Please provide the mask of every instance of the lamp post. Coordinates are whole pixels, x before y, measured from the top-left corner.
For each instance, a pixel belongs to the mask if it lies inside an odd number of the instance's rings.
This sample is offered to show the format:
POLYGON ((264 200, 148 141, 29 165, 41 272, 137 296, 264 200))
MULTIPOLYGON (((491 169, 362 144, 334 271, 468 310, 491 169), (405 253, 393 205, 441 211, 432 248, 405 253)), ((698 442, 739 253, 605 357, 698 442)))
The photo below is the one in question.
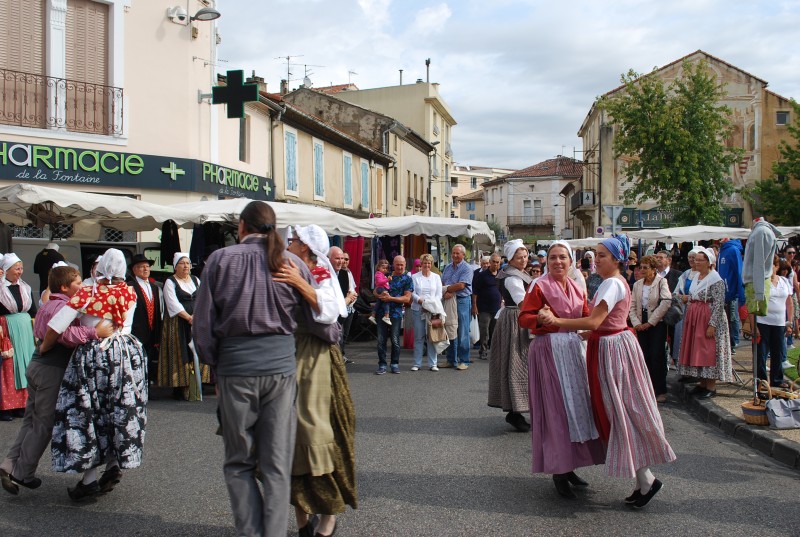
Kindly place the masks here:
POLYGON ((428 215, 432 217, 432 170, 433 168, 431 158, 435 158, 437 151, 436 146, 441 142, 437 141, 430 142, 430 144, 433 147, 431 152, 429 152, 429 170, 428 199, 428 215), (430 155, 432 151, 433 155, 430 155))

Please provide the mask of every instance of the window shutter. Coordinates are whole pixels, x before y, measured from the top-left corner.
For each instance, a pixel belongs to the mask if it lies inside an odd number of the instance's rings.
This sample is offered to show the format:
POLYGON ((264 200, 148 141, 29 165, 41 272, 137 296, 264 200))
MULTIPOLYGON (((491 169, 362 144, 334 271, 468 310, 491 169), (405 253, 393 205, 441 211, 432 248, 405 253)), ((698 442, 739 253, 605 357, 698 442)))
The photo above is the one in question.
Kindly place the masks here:
POLYGON ((349 155, 344 155, 344 204, 347 206, 352 206, 353 202, 352 181, 352 157, 349 155))
POLYGON ((102 85, 107 85, 108 75, 108 30, 109 8, 107 4, 103 4, 89 0, 68 0, 67 7, 66 34, 66 78, 76 81, 102 85))
POLYGON ((1 0, 0 5, 0 68, 32 74, 45 75, 45 6, 46 0, 1 0))
POLYGON ((324 197, 324 182, 323 145, 318 143, 314 143, 314 165, 315 187, 315 195, 319 197, 324 197))
POLYGON ((369 168, 368 163, 362 161, 361 166, 361 200, 362 210, 366 211, 369 210, 369 168))
POLYGON ((297 185, 297 139, 295 133, 287 131, 285 134, 286 172, 286 189, 295 192, 298 190, 297 185))

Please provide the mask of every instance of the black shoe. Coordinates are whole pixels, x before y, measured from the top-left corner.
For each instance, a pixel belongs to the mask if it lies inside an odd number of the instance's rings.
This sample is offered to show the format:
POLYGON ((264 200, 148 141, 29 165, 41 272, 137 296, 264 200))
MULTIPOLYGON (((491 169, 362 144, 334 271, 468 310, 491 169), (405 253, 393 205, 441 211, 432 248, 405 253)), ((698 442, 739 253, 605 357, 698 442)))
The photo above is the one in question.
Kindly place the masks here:
POLYGON ((18 495, 19 489, 17 485, 13 483, 12 479, 9 473, 4 470, 0 470, 0 483, 4 489, 8 492, 13 495, 18 495))
POLYGON ((589 486, 589 483, 578 476, 573 472, 565 474, 567 480, 572 486, 584 488, 589 486))
POLYGON ((116 465, 106 470, 98 481, 99 492, 107 493, 112 491, 116 485, 120 483, 122 475, 121 469, 116 465))
POLYGON ((354 364, 355 362, 355 361, 345 357, 344 359, 344 363, 347 365, 348 364, 354 364))
POLYGON ((86 486, 81 480, 75 487, 71 489, 68 488, 68 496, 74 501, 83 501, 99 494, 99 486, 97 481, 94 481, 86 486))
POLYGON ((509 412, 505 418, 506 422, 513 426, 516 429, 521 432, 530 432, 530 425, 520 413, 516 412, 509 412))
POLYGON ((576 499, 577 497, 571 489, 567 476, 567 474, 556 474, 552 477, 557 491, 559 495, 566 499, 576 499))
POLYGON ((33 478, 29 480, 24 482, 16 478, 13 475, 9 475, 10 479, 12 483, 18 486, 22 486, 31 490, 39 488, 43 481, 39 478, 33 478))
POLYGON ((624 499, 624 503, 627 504, 632 505, 642 497, 640 490, 641 489, 636 489, 632 494, 624 499))
POLYGON ((698 395, 697 394, 697 399, 708 399, 716 396, 716 390, 713 390, 715 391, 705 389, 703 392, 698 395))
POLYGON ((706 391, 706 390, 707 389, 700 385, 696 385, 693 389, 689 391, 689 395, 697 395, 701 394, 706 391))
POLYGON ((650 489, 647 494, 642 495, 633 503, 633 507, 638 509, 643 507, 647 505, 652 498, 661 490, 663 484, 659 479, 655 479, 650 489))
POLYGON ((13 421, 13 417, 9 411, 0 411, 0 422, 9 422, 13 421))
POLYGON ((317 532, 313 533, 314 537, 333 537, 333 536, 336 532, 338 525, 338 518, 335 522, 334 527, 330 534, 327 535, 327 536, 317 532))
POLYGON ((304 526, 298 530, 298 537, 314 537, 315 533, 315 529, 317 525, 318 521, 318 516, 313 514, 308 520, 305 526, 304 526))

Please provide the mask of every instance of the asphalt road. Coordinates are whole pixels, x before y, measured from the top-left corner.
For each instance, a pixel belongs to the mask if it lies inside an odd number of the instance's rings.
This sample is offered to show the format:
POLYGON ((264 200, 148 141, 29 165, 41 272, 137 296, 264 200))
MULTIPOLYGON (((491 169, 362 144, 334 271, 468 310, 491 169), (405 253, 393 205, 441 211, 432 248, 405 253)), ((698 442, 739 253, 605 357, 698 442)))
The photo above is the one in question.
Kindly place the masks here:
MULTIPOLYGON (((352 536, 670 535, 708 535, 741 536, 800 535, 797 509, 800 486, 799 474, 694 420, 675 399, 661 408, 667 435, 678 457, 677 462, 653 469, 666 486, 644 511, 632 511, 620 501, 634 489, 632 481, 606 477, 601 466, 579 471, 592 485, 577 501, 564 501, 556 494, 550 477, 530 474, 530 435, 513 432, 499 410, 486 407, 488 363, 478 361, 468 371, 410 372, 410 351, 401 354, 402 374, 375 376, 374 343, 349 346, 348 355, 358 363, 348 366, 357 413, 357 451, 360 509, 341 515, 337 535, 352 536)), ((36 491, 22 490, 16 498, 0 490, 0 536, 114 535, 119 536, 234 536, 228 497, 221 475, 222 441, 215 434, 215 399, 190 404, 163 398, 151 401, 143 467, 126 472, 122 483, 111 493, 90 504, 74 505, 65 492, 78 478, 50 472, 47 453, 39 470, 45 484, 36 491)), ((0 453, 4 454, 19 428, 19 419, 11 423, 0 423, 0 453)), ((288 535, 297 535, 292 524, 288 535)))

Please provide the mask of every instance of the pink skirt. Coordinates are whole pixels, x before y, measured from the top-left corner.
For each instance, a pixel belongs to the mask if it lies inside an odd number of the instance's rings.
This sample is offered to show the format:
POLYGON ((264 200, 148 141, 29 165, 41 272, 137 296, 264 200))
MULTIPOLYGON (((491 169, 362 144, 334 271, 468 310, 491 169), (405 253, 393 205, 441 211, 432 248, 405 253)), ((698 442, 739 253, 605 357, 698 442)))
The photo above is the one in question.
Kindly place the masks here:
POLYGON ((687 308, 683 324, 683 328, 679 362, 681 366, 702 367, 715 367, 717 362, 715 338, 706 338, 706 333, 711 317, 711 311, 708 303, 695 301, 690 303, 687 308))

